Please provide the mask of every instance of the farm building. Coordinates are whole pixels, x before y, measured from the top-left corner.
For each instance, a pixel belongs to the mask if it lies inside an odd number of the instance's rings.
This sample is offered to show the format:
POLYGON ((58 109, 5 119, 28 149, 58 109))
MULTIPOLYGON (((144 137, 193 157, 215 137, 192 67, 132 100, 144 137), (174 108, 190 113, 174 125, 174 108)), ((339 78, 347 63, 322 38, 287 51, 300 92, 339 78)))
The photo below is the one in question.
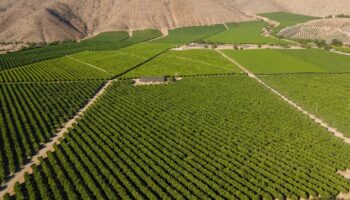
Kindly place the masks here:
POLYGON ((166 82, 166 78, 164 77, 142 77, 138 80, 142 83, 161 83, 166 82))
POLYGON ((134 82, 135 85, 148 85, 159 84, 163 84, 167 82, 167 81, 166 77, 140 77, 139 79, 135 79, 134 82))

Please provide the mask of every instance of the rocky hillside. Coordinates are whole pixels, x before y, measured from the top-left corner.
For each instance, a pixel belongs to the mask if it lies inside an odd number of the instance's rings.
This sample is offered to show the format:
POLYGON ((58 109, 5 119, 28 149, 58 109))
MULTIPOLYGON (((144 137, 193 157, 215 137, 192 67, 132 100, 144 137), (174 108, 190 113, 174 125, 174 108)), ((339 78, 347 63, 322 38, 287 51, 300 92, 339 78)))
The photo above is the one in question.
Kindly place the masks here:
POLYGON ((327 42, 331 42, 333 39, 337 39, 343 42, 343 43, 350 44, 350 18, 337 18, 333 19, 327 19, 315 20, 283 29, 279 34, 280 35, 287 38, 310 39, 323 39, 327 41, 327 42))
POLYGON ((152 28, 164 30, 185 26, 198 25, 204 25, 252 20, 251 14, 256 13, 279 11, 293 12, 310 15, 324 16, 329 14, 350 13, 350 5, 347 0, 325 0, 215 0, 0 0, 0 41, 15 41, 48 42, 69 39, 77 39, 96 34, 103 31, 120 30, 131 30, 152 28))

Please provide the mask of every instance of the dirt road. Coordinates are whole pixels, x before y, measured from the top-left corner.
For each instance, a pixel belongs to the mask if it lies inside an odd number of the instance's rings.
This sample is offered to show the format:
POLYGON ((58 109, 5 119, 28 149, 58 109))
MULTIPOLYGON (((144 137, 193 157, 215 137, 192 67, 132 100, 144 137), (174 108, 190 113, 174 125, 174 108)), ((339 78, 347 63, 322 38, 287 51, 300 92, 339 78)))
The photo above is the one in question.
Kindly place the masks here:
POLYGON ((31 174, 32 170, 31 166, 34 164, 40 164, 39 158, 42 157, 47 157, 47 153, 50 151, 54 151, 54 147, 53 149, 54 144, 59 144, 59 139, 64 137, 64 135, 68 130, 68 128, 71 128, 74 123, 76 123, 77 119, 83 115, 84 115, 84 113, 99 97, 105 93, 106 89, 110 86, 113 81, 112 82, 111 80, 106 82, 104 86, 93 96, 83 108, 79 110, 73 118, 68 121, 60 131, 53 136, 49 142, 45 144, 43 148, 34 156, 32 158, 29 163, 28 163, 22 167, 19 171, 13 174, 10 179, 6 181, 3 185, 0 185, 5 189, 1 191, 0 192, 0 200, 2 200, 5 194, 8 193, 13 194, 14 192, 14 187, 17 182, 23 183, 25 174, 27 173, 31 174))

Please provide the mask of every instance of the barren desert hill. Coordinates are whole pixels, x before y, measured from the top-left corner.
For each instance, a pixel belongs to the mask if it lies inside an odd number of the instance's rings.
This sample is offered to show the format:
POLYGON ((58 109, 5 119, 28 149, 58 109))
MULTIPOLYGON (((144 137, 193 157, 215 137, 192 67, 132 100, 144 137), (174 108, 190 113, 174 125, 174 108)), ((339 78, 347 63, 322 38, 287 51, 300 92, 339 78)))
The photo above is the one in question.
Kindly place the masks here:
POLYGON ((350 5, 347 0, 242 0, 0 0, 0 41, 15 41, 46 42, 59 41, 67 39, 78 39, 101 32, 117 30, 162 29, 172 29, 178 27, 197 25, 205 25, 252 20, 251 14, 257 13, 281 11, 291 12, 309 15, 322 16, 331 14, 350 13, 350 5))

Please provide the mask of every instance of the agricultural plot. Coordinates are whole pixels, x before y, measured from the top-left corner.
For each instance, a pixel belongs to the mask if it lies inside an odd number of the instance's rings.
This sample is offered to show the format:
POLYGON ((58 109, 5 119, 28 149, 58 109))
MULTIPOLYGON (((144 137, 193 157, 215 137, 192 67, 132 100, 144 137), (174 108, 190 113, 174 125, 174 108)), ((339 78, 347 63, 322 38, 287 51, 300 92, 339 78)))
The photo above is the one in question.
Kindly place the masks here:
POLYGON ((156 76, 172 76, 177 75, 181 76, 188 75, 199 75, 212 74, 235 73, 239 73, 240 71, 237 67, 221 56, 220 54, 213 50, 186 50, 184 51, 169 51, 164 54, 128 73, 124 77, 156 76))
POLYGON ((271 20, 276 21, 280 23, 280 25, 274 29, 274 34, 276 34, 282 29, 288 27, 293 26, 297 24, 302 23, 313 20, 318 19, 320 18, 316 17, 310 16, 296 14, 283 12, 276 12, 272 13, 267 13, 259 14, 259 15, 270 19, 271 20))
POLYGON ((79 52, 87 50, 114 50, 128 46, 136 43, 141 42, 155 38, 161 36, 160 32, 156 30, 146 30, 142 31, 134 31, 133 37, 129 38, 127 32, 102 33, 94 38, 89 39, 78 42, 69 42, 53 45, 45 46, 45 47, 26 50, 0 55, 0 70, 26 65, 42 61, 60 57, 70 54, 79 52))
POLYGON ((0 82, 22 82, 55 81, 60 81, 83 80, 97 80, 106 79, 113 76, 107 72, 80 62, 73 59, 69 57, 64 57, 41 62, 25 66, 11 69, 3 71, 0 71, 0 82))
POLYGON ((6 199, 20 199, 25 197, 33 199, 287 199, 293 199, 318 197, 329 198, 337 196, 339 192, 349 192, 350 182, 335 172, 350 167, 350 146, 336 138, 262 87, 258 83, 244 75, 223 77, 187 78, 174 84, 136 87, 127 82, 117 81, 100 100, 86 113, 84 117, 47 158, 43 160, 40 166, 33 166, 33 175, 26 175, 24 184, 15 186, 15 195, 6 199))
POLYGON ((350 89, 348 85, 350 81, 350 74, 312 74, 306 75, 300 74, 298 75, 275 75, 261 76, 261 78, 265 80, 272 86, 284 94, 310 112, 322 118, 330 125, 337 128, 345 134, 350 137, 350 89))
POLYGON ((112 42, 125 40, 129 38, 129 36, 127 32, 123 31, 116 31, 112 32, 103 32, 95 36, 88 39, 84 40, 84 42, 112 42))
POLYGON ((42 144, 48 141, 56 131, 65 122, 74 115, 95 92, 103 82, 98 81, 92 82, 56 83, 11 84, 0 84, 0 103, 1 107, 0 114, 0 185, 6 176, 18 170, 20 166, 27 162, 28 158, 38 152, 42 144))
POLYGON ((229 30, 220 33, 207 38, 203 41, 210 43, 241 44, 247 43, 252 44, 265 44, 269 43, 274 44, 289 44, 288 42, 274 38, 269 37, 265 37, 261 35, 262 31, 262 29, 269 25, 265 22, 261 21, 249 21, 251 22, 246 22, 229 24, 229 30))
POLYGON ((224 53, 233 58, 238 62, 251 71, 255 73, 262 74, 291 73, 318 72, 326 72, 333 73, 350 72, 350 57, 345 55, 341 55, 327 51, 318 49, 289 50, 262 50, 245 50, 239 51, 225 50, 224 53))
POLYGON ((87 51, 76 54, 71 55, 71 57, 98 67, 110 73, 115 75, 124 72, 133 67, 144 62, 171 47, 167 44, 148 43, 146 42, 137 44, 115 51, 87 51))
POLYGON ((212 35, 214 35, 223 31, 227 29, 222 25, 214 25, 212 26, 197 26, 191 27, 179 28, 172 30, 169 31, 169 35, 163 38, 154 41, 154 42, 159 43, 169 43, 175 45, 185 44, 188 43, 204 39, 212 35))

